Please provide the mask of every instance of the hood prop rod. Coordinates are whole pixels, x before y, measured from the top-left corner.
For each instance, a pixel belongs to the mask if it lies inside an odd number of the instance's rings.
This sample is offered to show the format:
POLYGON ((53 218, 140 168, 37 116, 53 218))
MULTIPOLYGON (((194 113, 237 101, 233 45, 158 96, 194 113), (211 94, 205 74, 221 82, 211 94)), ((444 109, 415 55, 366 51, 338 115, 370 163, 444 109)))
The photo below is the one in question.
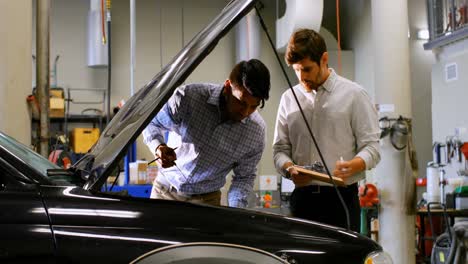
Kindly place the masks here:
POLYGON ((346 215, 347 229, 350 230, 350 220, 349 211, 339 190, 332 177, 319 146, 308 122, 295 92, 292 86, 292 84, 288 76, 279 56, 266 26, 257 6, 256 5, 255 9, 259 18, 262 27, 268 39, 272 49, 288 84, 294 96, 296 103, 299 108, 306 125, 309 133, 313 141, 315 147, 320 157, 322 163, 333 185, 342 205, 346 215))

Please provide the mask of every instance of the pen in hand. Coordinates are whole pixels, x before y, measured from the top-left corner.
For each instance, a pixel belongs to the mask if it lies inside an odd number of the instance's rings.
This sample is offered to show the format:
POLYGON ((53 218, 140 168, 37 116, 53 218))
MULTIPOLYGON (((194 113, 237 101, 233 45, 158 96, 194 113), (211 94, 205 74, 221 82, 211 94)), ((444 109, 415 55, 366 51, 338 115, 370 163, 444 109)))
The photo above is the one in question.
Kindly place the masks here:
MULTIPOLYGON (((154 162, 160 159, 161 158, 159 155, 158 157, 154 159, 147 163, 149 165, 154 162)), ((173 151, 177 149, 179 147, 176 147, 172 149, 173 151)))
MULTIPOLYGON (((340 158, 340 163, 344 163, 345 161, 341 155, 340 158)), ((347 170, 347 168, 343 168, 345 167, 341 168, 342 173, 343 172, 346 172, 347 170)))
POLYGON ((154 162, 160 159, 160 157, 158 157, 154 159, 147 163, 149 165, 154 162))

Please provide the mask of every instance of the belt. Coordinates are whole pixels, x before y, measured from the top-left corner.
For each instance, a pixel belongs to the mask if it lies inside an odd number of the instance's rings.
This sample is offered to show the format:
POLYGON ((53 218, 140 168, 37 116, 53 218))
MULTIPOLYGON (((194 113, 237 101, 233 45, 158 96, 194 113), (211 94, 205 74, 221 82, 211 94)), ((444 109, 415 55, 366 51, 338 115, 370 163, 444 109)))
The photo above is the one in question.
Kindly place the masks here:
MULTIPOLYGON (((299 187, 301 189, 306 190, 311 193, 318 193, 330 191, 334 191, 334 187, 333 186, 323 185, 309 185, 305 186, 299 187)), ((342 192, 350 192, 354 189, 358 190, 357 189, 357 182, 346 187, 340 187, 339 185, 338 189, 342 192)))
MULTIPOLYGON (((321 185, 307 185, 309 186, 304 186, 304 188, 306 188, 312 193, 320 193, 320 191, 321 185)), ((324 187, 323 185, 322 187, 324 187)))
POLYGON ((178 196, 181 196, 188 199, 203 199, 207 197, 212 196, 221 191, 216 191, 200 194, 188 194, 177 191, 178 190, 174 187, 171 187, 170 191, 173 192, 177 193, 178 196))
POLYGON ((168 190, 170 192, 175 193, 179 196, 189 199, 202 199, 215 194, 221 191, 216 191, 200 194, 189 194, 178 191, 177 188, 172 185, 167 181, 165 181, 161 182, 161 181, 157 179, 157 182, 162 186, 168 190))

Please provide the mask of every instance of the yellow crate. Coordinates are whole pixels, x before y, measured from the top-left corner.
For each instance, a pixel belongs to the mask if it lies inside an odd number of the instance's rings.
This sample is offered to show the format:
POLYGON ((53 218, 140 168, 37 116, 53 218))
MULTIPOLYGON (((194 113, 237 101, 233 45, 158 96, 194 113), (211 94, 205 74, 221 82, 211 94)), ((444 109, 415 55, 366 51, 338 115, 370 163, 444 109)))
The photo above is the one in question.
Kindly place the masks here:
POLYGON ((74 152, 77 153, 87 153, 89 149, 93 146, 98 139, 100 134, 100 132, 99 128, 74 128, 71 133, 71 139, 70 137, 71 146, 74 152))

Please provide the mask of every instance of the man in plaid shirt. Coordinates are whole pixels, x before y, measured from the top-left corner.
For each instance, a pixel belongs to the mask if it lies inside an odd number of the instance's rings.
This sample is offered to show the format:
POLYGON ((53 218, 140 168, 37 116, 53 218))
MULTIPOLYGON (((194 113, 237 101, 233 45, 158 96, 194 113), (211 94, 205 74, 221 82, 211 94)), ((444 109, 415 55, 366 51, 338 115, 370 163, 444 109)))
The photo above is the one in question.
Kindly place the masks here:
POLYGON ((151 198, 158 198, 216 205, 220 205, 221 195, 220 189, 225 185, 227 175, 232 169, 234 173, 231 186, 228 193, 228 202, 230 207, 245 207, 247 203, 247 197, 253 187, 254 180, 256 176, 257 165, 261 158, 265 145, 265 122, 256 110, 258 107, 263 108, 265 100, 269 99, 270 81, 270 73, 264 64, 258 60, 252 59, 236 64, 227 80, 222 84, 199 83, 182 86, 176 89, 172 96, 143 132, 144 141, 155 155, 162 168, 153 184, 151 198), (165 144, 164 134, 170 132, 169 143, 165 144), (173 134, 178 137, 178 143, 172 145, 173 134))

